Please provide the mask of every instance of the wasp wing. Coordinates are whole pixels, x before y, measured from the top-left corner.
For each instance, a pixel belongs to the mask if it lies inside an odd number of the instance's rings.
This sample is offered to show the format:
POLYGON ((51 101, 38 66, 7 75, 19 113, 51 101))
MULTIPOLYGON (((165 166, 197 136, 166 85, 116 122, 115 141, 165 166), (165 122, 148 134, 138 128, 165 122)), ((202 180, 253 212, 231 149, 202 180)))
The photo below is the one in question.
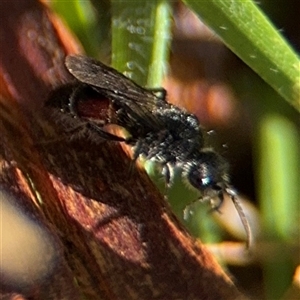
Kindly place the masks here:
POLYGON ((88 57, 79 55, 71 55, 66 57, 65 63, 67 68, 72 75, 81 82, 92 86, 95 90, 111 99, 117 106, 123 109, 123 113, 127 114, 129 118, 142 126, 147 126, 148 130, 157 130, 163 125, 161 119, 157 118, 152 112, 155 107, 164 107, 170 105, 162 98, 157 97, 155 93, 140 86, 116 70, 98 61, 88 57))

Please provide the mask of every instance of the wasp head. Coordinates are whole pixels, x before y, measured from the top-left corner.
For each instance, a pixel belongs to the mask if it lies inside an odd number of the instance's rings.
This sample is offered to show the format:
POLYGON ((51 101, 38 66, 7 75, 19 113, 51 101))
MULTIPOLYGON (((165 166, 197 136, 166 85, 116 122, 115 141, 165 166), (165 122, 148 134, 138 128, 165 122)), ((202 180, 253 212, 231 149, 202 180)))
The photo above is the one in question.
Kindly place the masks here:
POLYGON ((187 181, 191 185, 202 193, 203 200, 210 199, 218 198, 220 202, 217 208, 222 204, 223 198, 223 193, 226 192, 229 185, 228 164, 223 157, 222 157, 215 152, 209 149, 205 149, 200 151, 184 166, 183 171, 183 176, 187 181))
POLYGON ((205 201, 208 200, 212 203, 212 210, 218 210, 222 204, 224 198, 224 194, 227 194, 233 202, 243 224, 247 235, 247 248, 249 247, 251 240, 251 232, 249 224, 237 196, 235 189, 230 186, 228 171, 229 171, 229 166, 225 159, 210 149, 203 149, 196 154, 183 168, 182 176, 186 179, 188 183, 201 192, 202 196, 201 199, 205 201), (215 205, 213 200, 218 200, 219 202, 215 205))

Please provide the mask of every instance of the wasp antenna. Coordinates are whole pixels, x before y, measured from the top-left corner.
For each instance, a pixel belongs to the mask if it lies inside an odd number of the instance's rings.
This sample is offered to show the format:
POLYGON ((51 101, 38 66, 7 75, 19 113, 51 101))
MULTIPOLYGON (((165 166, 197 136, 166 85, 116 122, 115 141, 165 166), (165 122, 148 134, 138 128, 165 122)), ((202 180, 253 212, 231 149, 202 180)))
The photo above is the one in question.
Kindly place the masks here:
POLYGON ((247 236, 246 248, 249 249, 252 243, 252 234, 250 225, 242 207, 240 202, 237 197, 237 194, 235 190, 231 188, 226 188, 226 193, 230 196, 233 203, 238 213, 244 228, 247 236))

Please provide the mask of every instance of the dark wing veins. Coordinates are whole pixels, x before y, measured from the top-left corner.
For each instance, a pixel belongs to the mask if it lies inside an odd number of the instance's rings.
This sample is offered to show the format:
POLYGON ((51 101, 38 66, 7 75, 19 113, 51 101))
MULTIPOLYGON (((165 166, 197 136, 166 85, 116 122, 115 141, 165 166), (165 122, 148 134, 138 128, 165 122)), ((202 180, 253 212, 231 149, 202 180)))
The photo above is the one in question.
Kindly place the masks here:
POLYGON ((161 107, 169 107, 170 105, 163 99, 158 97, 153 91, 145 89, 136 84, 131 80, 119 72, 112 68, 105 65, 100 62, 88 57, 76 55, 66 57, 66 65, 70 73, 78 80, 93 87, 96 91, 111 99, 118 109, 122 109, 123 118, 128 118, 127 122, 136 122, 136 126, 140 125, 144 127, 144 130, 152 131, 156 131, 164 126, 163 121, 152 113, 153 109, 161 107))

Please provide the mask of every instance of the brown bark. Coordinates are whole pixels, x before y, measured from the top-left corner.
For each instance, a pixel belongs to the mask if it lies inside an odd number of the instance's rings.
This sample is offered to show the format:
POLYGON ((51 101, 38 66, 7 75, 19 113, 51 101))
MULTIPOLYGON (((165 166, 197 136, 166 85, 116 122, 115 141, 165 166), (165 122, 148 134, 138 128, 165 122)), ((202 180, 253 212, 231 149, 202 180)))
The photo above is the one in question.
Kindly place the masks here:
POLYGON ((19 1, 1 1, 0 18, 0 29, 1 43, 0 88, 1 98, 0 123, 2 135, 0 152, 1 160, 0 189, 11 194, 18 205, 37 220, 41 227, 46 228, 53 238, 58 257, 45 278, 18 289, 3 280, 2 293, 15 292, 34 299, 77 299, 82 294, 88 299, 242 299, 243 297, 203 245, 191 237, 174 216, 167 203, 141 167, 132 167, 128 149, 122 148, 120 144, 107 141, 96 143, 84 137, 72 141, 66 140, 40 144, 49 134, 61 130, 43 107, 50 92, 55 88, 70 81, 71 77, 64 67, 64 58, 67 53, 77 52, 79 48, 57 19, 41 3, 31 0, 19 1))

